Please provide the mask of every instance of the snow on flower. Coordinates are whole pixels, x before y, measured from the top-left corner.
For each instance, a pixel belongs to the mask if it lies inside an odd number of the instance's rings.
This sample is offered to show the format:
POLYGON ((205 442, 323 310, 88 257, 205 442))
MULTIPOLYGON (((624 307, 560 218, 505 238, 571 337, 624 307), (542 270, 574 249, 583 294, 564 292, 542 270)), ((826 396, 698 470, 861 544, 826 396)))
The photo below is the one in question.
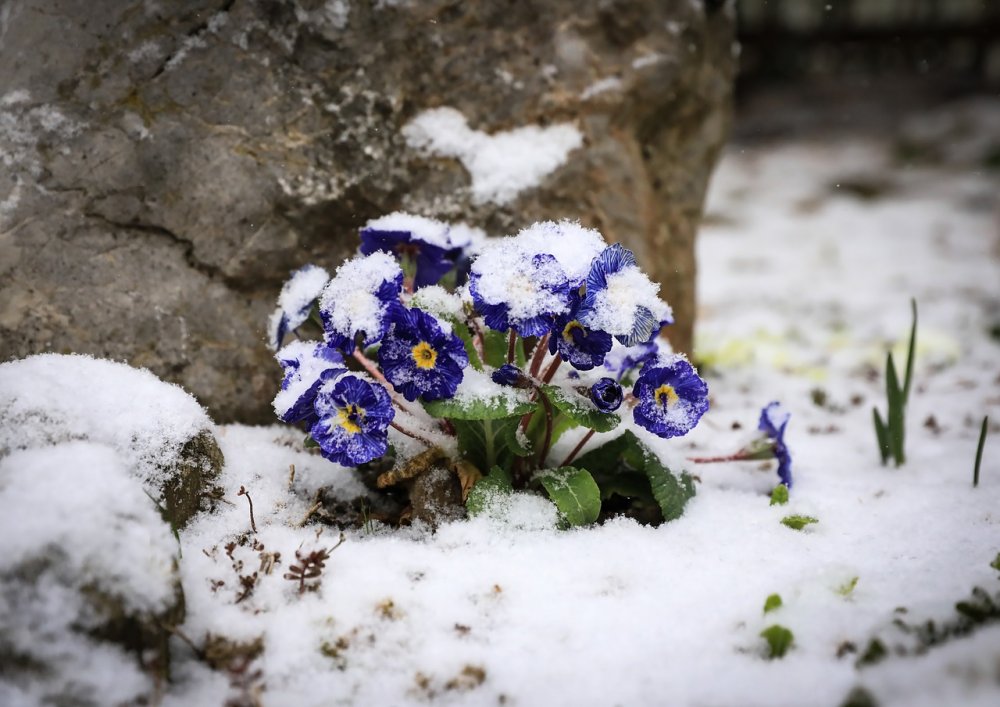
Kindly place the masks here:
POLYGON ((765 432, 768 438, 772 440, 774 445, 773 450, 774 455, 778 462, 778 474, 782 484, 789 488, 792 486, 791 455, 784 441, 785 430, 791 415, 784 409, 779 402, 775 401, 765 406, 761 412, 758 429, 765 432))
POLYGON ((435 317, 417 308, 407 309, 399 306, 393 314, 391 326, 384 338, 378 354, 383 373, 398 392, 411 401, 421 396, 427 401, 452 397, 463 378, 463 369, 470 364, 463 343, 449 328, 445 330, 435 317))
POLYGON ((539 336, 549 331, 557 316, 568 311, 570 304, 570 281, 555 257, 546 253, 533 254, 520 247, 515 239, 505 238, 486 247, 472 265, 469 288, 474 304, 482 314, 488 327, 502 332, 512 328, 521 336, 539 336))
POLYGON ((670 438, 684 435, 694 427, 709 407, 707 386, 684 356, 675 355, 644 366, 633 388, 633 394, 638 400, 633 412, 634 420, 638 425, 663 438, 670 438))
POLYGON ((623 391, 618 382, 608 377, 604 377, 591 386, 589 393, 590 398, 598 409, 602 412, 609 413, 613 412, 619 408, 623 401, 623 391))
POLYGON ((606 355, 612 347, 613 341, 611 336, 605 332, 587 327, 579 321, 578 314, 582 300, 579 294, 574 292, 570 294, 572 303, 569 312, 556 318, 548 344, 550 354, 558 351, 562 358, 579 370, 589 370, 602 363, 606 355))
POLYGON ((290 423, 305 421, 310 425, 316 420, 313 404, 318 390, 323 383, 346 371, 341 354, 322 342, 295 341, 290 343, 278 351, 276 358, 283 368, 284 374, 280 390, 272 404, 277 415, 283 422, 290 423))
POLYGON ((536 223, 520 231, 514 238, 519 247, 528 253, 535 254, 545 253, 554 257, 574 288, 583 285, 591 269, 592 261, 608 247, 603 237, 597 230, 586 228, 575 222, 563 220, 558 222, 549 221, 536 223))
POLYGON ((360 231, 361 243, 361 253, 367 255, 381 251, 396 255, 400 260, 409 259, 415 266, 414 285, 418 288, 435 284, 454 266, 461 255, 469 235, 461 231, 457 243, 452 240, 449 226, 437 220, 398 212, 369 221, 360 231))
POLYGON ((633 253, 619 244, 613 244, 595 258, 586 280, 586 293, 580 313, 580 320, 589 327, 605 331, 615 336, 621 343, 630 346, 648 341, 657 334, 662 326, 673 322, 672 312, 669 306, 658 297, 659 286, 651 281, 637 266, 633 253))
POLYGON ((395 414, 389 394, 381 385, 369 381, 355 374, 348 374, 325 382, 318 390, 314 405, 318 418, 311 428, 311 436, 320 445, 322 456, 344 466, 356 466, 380 457, 388 451, 388 439, 387 430, 395 414))
POLYGON ((669 345, 657 336, 649 341, 632 346, 625 346, 619 343, 613 346, 606 356, 604 362, 604 367, 615 375, 615 380, 619 381, 647 362, 656 360, 663 352, 669 352, 669 345))
POLYGON ((270 318, 268 328, 269 335, 268 340, 271 347, 276 350, 280 348, 288 331, 294 331, 308 319, 313 303, 320 294, 330 278, 328 272, 321 267, 309 264, 294 272, 289 280, 284 284, 278 298, 278 306, 270 318))
POLYGON ((376 252, 369 255, 353 258, 339 267, 334 277, 324 289, 320 298, 320 314, 328 342, 331 346, 353 352, 358 336, 362 337, 362 346, 369 346, 381 340, 389 326, 389 313, 391 308, 398 305, 398 298, 402 287, 403 273, 396 261, 388 253, 376 252))

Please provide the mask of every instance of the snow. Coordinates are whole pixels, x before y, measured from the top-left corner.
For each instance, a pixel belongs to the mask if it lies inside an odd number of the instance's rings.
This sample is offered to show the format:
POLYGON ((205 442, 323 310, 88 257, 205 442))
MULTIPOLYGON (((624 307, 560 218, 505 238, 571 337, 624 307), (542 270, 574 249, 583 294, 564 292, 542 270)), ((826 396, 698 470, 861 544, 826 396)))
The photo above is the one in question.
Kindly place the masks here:
POLYGON ((293 331, 307 320, 312 304, 319 296, 330 279, 329 273, 321 267, 309 264, 293 273, 291 278, 284 284, 278 298, 278 306, 269 320, 268 327, 269 334, 268 341, 273 346, 277 341, 282 319, 285 318, 288 333, 293 331))
POLYGON ((382 320, 386 304, 376 294, 383 283, 391 282, 401 275, 401 269, 392 255, 379 251, 367 256, 355 257, 337 268, 335 277, 327 284, 320 298, 320 309, 328 315, 328 324, 338 333, 353 339, 354 332, 365 331, 371 338, 382 330, 382 320))
POLYGON ((544 314, 565 312, 567 308, 567 297, 556 289, 566 281, 566 275, 558 263, 551 259, 538 263, 533 262, 533 253, 524 249, 516 238, 508 237, 486 243, 472 266, 472 273, 477 276, 476 291, 487 304, 507 304, 511 320, 523 320, 544 314))
MULTIPOLYGON (((650 443, 672 469, 687 467, 699 476, 698 493, 680 519, 654 529, 620 517, 593 528, 558 532, 553 504, 540 497, 514 497, 471 520, 393 530, 376 520, 349 530, 308 592, 284 577, 297 553, 335 547, 340 534, 309 515, 321 488, 345 503, 367 493, 353 473, 302 449, 299 429, 226 426, 218 437, 227 461, 219 481, 230 504, 196 517, 180 533, 187 619, 180 629, 198 645, 210 634, 263 643, 263 653, 251 663, 265 704, 325 705, 408 704, 839 705, 853 688, 863 685, 881 706, 996 705, 1000 630, 995 624, 912 657, 891 656, 874 667, 856 668, 857 652, 874 636, 891 637, 899 606, 911 623, 948 621, 975 585, 996 594, 1000 580, 989 564, 1000 549, 1000 426, 991 426, 978 489, 971 486, 972 463, 981 416, 1000 419, 996 342, 987 331, 998 323, 997 176, 954 158, 937 166, 901 168, 883 143, 841 140, 834 144, 802 142, 730 149, 714 179, 699 248, 697 360, 710 388, 713 406, 690 436, 650 443), (879 465, 870 407, 884 407, 883 355, 908 335, 910 295, 920 303, 919 349, 907 420, 907 464, 899 469, 879 465), (685 457, 737 451, 756 427, 762 407, 775 399, 790 413, 786 435, 796 481, 787 506, 768 505, 777 478, 774 463, 692 465, 685 457), (781 660, 767 660, 760 631, 776 622, 794 632, 794 647, 781 660), (859 199, 846 188, 858 175, 885 178, 891 187, 875 198, 859 199), (790 514, 811 515, 820 521, 798 532, 780 523, 790 514), (253 592, 239 603, 240 576, 257 571, 253 592), (248 499, 235 494, 242 485, 253 498, 257 533, 250 530, 248 499), (783 607, 763 615, 764 600, 780 593, 783 607)), ((223 672, 208 672, 181 641, 173 642, 175 678, 163 700, 164 705, 217 704, 240 693, 223 672)), ((34 376, 9 376, 13 363, 0 366, 0 391, 48 397, 73 389, 73 416, 90 418, 86 375, 38 386, 34 376)), ((458 395, 521 395, 469 367, 458 395)), ((560 438, 556 459, 579 439, 578 432, 560 438)), ((74 645, 66 645, 77 661, 97 660, 74 645)), ((625 413, 623 427, 643 434, 625 413)), ((129 404, 131 390, 116 391, 129 404)))
POLYGON ((505 405, 507 410, 512 410, 517 404, 528 402, 529 398, 528 391, 500 385, 494 382, 490 377, 494 369, 487 367, 483 371, 479 371, 470 366, 463 370, 463 378, 456 391, 454 399, 459 402, 472 403, 476 401, 488 401, 489 405, 494 406, 505 405))
POLYGON ((0 703, 10 706, 65 702, 67 696, 109 704, 122 704, 152 690, 152 680, 138 669, 133 657, 115 646, 89 638, 85 632, 107 621, 102 602, 91 597, 97 590, 131 615, 160 613, 176 600, 178 544, 140 484, 133 479, 124 456, 106 445, 75 441, 51 447, 14 452, 0 461, 0 539, 0 652, 46 667, 45 680, 25 681, 24 674, 13 670, 0 679, 0 703))
MULTIPOLYGON (((458 294, 450 292, 438 285, 434 285, 421 288, 415 292, 408 305, 412 306, 439 317, 445 317, 461 321, 465 320, 465 315, 462 300, 458 294)), ((452 327, 447 320, 440 320, 439 324, 450 331, 452 327)))
POLYGON ((620 92, 623 87, 623 81, 618 77, 612 76, 596 81, 584 89, 580 96, 581 100, 587 101, 596 96, 609 92, 620 92))
POLYGON ((121 455, 127 467, 157 496, 164 481, 164 471, 173 465, 184 444, 203 431, 213 429, 213 424, 201 406, 179 386, 163 382, 144 369, 136 369, 125 364, 78 355, 41 354, 24 359, 0 364, 0 458, 14 450, 41 447, 72 440, 82 439, 110 446, 121 455))
POLYGON ((462 243, 453 243, 450 237, 448 225, 438 220, 401 212, 395 212, 378 218, 370 220, 365 224, 364 228, 384 231, 391 231, 410 232, 413 237, 424 242, 447 250, 462 243))
POLYGON ((462 113, 451 107, 441 107, 423 111, 403 127, 403 134, 409 146, 434 155, 458 159, 470 174, 472 181, 471 190, 474 203, 504 204, 513 200, 521 191, 540 185, 543 179, 565 163, 569 153, 583 144, 583 136, 574 124, 564 123, 544 127, 526 126, 493 134, 471 129, 462 113))
POLYGON ((545 253, 554 256, 562 269, 572 282, 583 282, 590 270, 592 261, 607 245, 602 235, 597 230, 584 227, 576 221, 562 220, 558 222, 548 221, 535 223, 519 232, 515 238, 519 246, 529 253, 534 254, 545 253))
POLYGON ((672 312, 670 307, 658 297, 660 286, 652 281, 636 266, 632 265, 607 276, 607 287, 596 294, 592 311, 588 311, 585 323, 592 328, 599 329, 613 335, 626 336, 631 334, 640 306, 650 311, 657 322, 672 321, 672 312))

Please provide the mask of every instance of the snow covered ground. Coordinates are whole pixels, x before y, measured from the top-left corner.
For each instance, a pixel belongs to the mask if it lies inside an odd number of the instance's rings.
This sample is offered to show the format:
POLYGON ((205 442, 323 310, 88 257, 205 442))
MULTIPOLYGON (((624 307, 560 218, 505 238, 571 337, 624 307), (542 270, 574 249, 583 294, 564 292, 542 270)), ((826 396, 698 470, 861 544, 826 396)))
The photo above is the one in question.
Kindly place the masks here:
MULTIPOLYGON (((769 506, 768 494, 776 480, 772 464, 700 465, 698 494, 681 519, 655 529, 620 519, 589 530, 556 531, 554 507, 542 499, 522 499, 492 516, 445 525, 435 535, 415 528, 394 532, 375 523, 348 533, 306 593, 283 576, 300 555, 337 545, 337 532, 302 522, 318 487, 331 484, 350 494, 359 487, 351 475, 300 449, 301 434, 284 428, 225 427, 218 436, 228 463, 220 481, 233 505, 197 519, 181 533, 187 619, 180 632, 200 647, 209 634, 244 643, 255 657, 244 670, 211 672, 179 640, 174 648, 177 683, 168 692, 165 705, 211 705, 234 699, 271 705, 397 704, 550 705, 839 705, 859 685, 880 705, 996 705, 1000 699, 1000 622, 930 648, 923 655, 893 656, 861 669, 855 663, 876 636, 890 651, 919 645, 892 622, 954 624, 956 602, 967 600, 975 586, 1000 592, 1000 573, 989 565, 1000 551, 1000 250, 997 172, 976 166, 977 153, 948 155, 935 165, 903 168, 885 142, 846 140, 730 149, 713 183, 707 222, 700 236, 700 317, 697 344, 714 405, 697 430, 672 447, 687 455, 732 452, 754 431, 761 406, 777 398, 793 413, 787 436, 794 460, 795 483, 788 506, 769 506), (915 382, 908 413, 908 463, 900 469, 880 466, 871 419, 873 404, 884 409, 884 352, 909 332, 909 297, 917 298, 920 314, 915 382), (774 623, 791 629, 795 640, 786 657, 769 661, 760 631, 774 623), (970 483, 979 425, 985 413, 993 419, 978 489, 970 483), (246 544, 225 547, 249 531, 248 505, 235 492, 243 485, 252 496, 258 533, 246 544), (813 515, 819 522, 797 532, 779 523, 789 513, 813 515), (784 606, 764 616, 764 601, 776 592, 784 606), (240 578, 258 573, 247 596, 240 578)), ((932 115, 917 131, 948 134, 932 115)), ((996 117, 996 104, 976 110, 996 117)))

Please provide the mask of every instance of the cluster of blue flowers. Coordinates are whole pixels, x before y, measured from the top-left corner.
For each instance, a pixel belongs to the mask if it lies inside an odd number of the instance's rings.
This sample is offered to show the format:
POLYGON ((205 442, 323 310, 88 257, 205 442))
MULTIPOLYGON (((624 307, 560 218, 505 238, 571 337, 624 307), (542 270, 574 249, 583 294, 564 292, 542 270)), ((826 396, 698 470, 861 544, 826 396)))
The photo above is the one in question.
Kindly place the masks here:
POLYGON ((540 390, 563 361, 580 373, 602 368, 610 375, 598 378, 588 373, 587 395, 596 412, 609 414, 628 404, 636 424, 665 439, 691 431, 708 408, 708 388, 685 358, 662 351, 657 334, 673 320, 669 306, 659 298, 657 287, 638 268, 633 254, 619 244, 608 246, 598 232, 567 222, 537 224, 514 237, 485 241, 470 236, 470 230, 404 214, 395 214, 371 222, 361 230, 360 254, 343 264, 332 277, 315 265, 301 269, 286 283, 271 321, 270 337, 285 374, 274 408, 283 422, 304 424, 326 458, 344 465, 360 465, 387 453, 389 426, 402 430, 396 416, 407 404, 453 398, 463 382, 471 351, 482 351, 484 331, 505 332, 510 338, 510 352, 529 346, 516 338, 535 339, 531 362, 518 367, 510 354, 506 364, 491 370, 495 384, 540 390), (460 316, 446 318, 415 305, 420 291, 446 282, 461 297, 460 316), (285 338, 311 320, 322 327, 323 341, 295 341, 282 347, 285 338), (635 377, 630 394, 622 387, 635 377), (549 356, 544 376, 539 364, 549 356))

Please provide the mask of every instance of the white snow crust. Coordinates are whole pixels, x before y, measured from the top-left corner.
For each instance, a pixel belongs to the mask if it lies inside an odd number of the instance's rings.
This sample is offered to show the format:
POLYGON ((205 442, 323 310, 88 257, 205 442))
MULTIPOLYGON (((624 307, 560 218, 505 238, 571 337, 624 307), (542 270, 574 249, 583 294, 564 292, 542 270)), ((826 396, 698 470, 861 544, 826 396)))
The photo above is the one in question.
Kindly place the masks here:
POLYGON ((417 239, 444 249, 448 249, 454 247, 450 237, 448 225, 438 220, 402 212, 395 212, 370 220, 366 223, 365 228, 389 231, 408 231, 417 239))
POLYGON ((309 313, 308 309, 313 301, 317 299, 330 279, 329 273, 321 267, 313 265, 307 265, 295 272, 283 286, 278 299, 278 306, 269 319, 268 329, 269 333, 268 342, 272 345, 276 342, 282 316, 287 318, 288 331, 292 331, 306 321, 309 313))
POLYGON ((390 254, 379 251, 366 256, 358 256, 341 265, 323 291, 320 300, 320 307, 328 315, 330 324, 337 333, 350 337, 357 331, 365 331, 371 336, 380 331, 385 305, 375 294, 382 283, 393 280, 401 274, 400 266, 390 254))
POLYGON ((544 178, 564 164, 570 152, 583 144, 583 137, 578 128, 569 122, 546 127, 528 126, 490 134, 470 128, 466 118, 455 108, 442 107, 423 111, 403 127, 403 135, 410 146, 432 154, 458 159, 469 172, 472 180, 471 190, 474 203, 505 204, 514 199, 520 192, 539 185, 544 178))

